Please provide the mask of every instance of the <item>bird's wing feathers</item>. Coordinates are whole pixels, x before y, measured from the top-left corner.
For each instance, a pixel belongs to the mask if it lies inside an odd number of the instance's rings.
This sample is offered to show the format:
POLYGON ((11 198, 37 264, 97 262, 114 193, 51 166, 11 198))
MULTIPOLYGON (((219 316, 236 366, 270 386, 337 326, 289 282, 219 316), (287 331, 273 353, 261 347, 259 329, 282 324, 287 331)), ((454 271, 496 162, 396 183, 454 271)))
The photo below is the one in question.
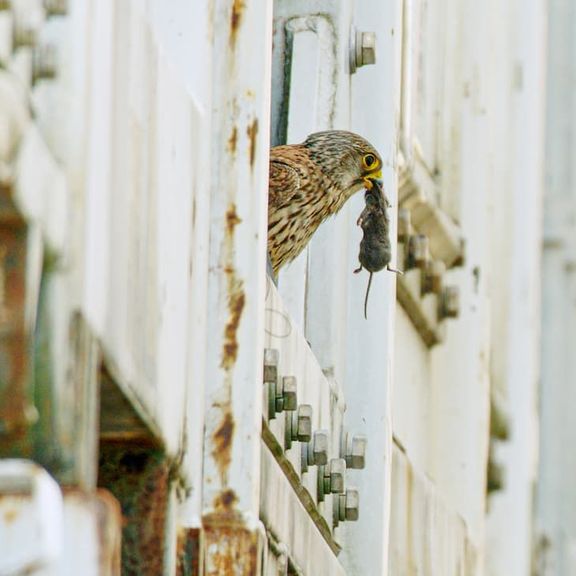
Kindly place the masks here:
POLYGON ((275 208, 289 202, 294 194, 303 189, 308 178, 307 173, 311 162, 306 151, 298 146, 279 146, 271 150, 270 159, 269 186, 269 206, 275 208))

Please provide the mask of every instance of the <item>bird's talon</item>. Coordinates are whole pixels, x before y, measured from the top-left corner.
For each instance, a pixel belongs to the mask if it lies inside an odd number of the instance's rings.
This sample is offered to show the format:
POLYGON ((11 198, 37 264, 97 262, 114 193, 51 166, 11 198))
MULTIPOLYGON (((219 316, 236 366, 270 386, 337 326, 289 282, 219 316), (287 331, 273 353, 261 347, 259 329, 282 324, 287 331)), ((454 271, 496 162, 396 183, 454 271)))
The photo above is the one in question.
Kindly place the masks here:
POLYGON ((358 268, 353 271, 353 273, 357 274, 358 273, 362 271, 363 266, 361 264, 358 268))

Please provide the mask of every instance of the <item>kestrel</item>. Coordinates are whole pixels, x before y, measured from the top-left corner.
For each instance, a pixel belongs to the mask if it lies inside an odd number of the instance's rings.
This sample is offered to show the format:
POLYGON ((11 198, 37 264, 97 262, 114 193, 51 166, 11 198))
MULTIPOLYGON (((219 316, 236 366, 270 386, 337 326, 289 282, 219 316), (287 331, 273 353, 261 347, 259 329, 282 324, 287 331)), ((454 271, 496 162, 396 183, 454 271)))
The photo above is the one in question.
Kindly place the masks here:
POLYGON ((370 190, 373 185, 371 179, 381 178, 382 160, 375 148, 361 136, 345 131, 326 131, 310 134, 302 144, 277 146, 271 149, 270 160, 268 219, 268 251, 275 276, 284 265, 293 260, 301 253, 320 224, 330 216, 336 214, 347 200, 356 192, 363 188, 370 190))

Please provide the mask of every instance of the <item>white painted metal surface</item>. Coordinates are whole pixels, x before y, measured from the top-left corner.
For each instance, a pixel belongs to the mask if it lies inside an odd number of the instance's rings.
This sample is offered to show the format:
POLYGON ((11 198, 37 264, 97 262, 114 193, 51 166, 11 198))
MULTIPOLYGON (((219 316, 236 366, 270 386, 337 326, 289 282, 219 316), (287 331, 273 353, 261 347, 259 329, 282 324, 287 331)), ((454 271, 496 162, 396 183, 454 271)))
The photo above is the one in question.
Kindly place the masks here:
POLYGON ((213 63, 210 154, 210 245, 207 312, 206 417, 204 448, 204 485, 203 506, 206 511, 217 506, 217 498, 227 490, 233 490, 239 509, 257 521, 259 505, 260 452, 262 359, 264 317, 267 190, 267 160, 269 90, 270 84, 271 6, 265 2, 238 5, 223 1, 214 5, 213 63), (230 10, 241 10, 237 21, 230 18, 230 10))
MULTIPOLYGON (((510 186, 506 228, 506 255, 502 254, 501 245, 493 251, 497 258, 506 258, 499 265, 506 268, 506 302, 507 324, 500 336, 494 336, 494 350, 499 349, 504 368, 498 375, 508 401, 506 407, 510 414, 511 438, 498 452, 505 467, 506 483, 503 492, 494 496, 490 504, 487 573, 497 575, 524 575, 531 571, 532 553, 534 484, 537 472, 537 421, 540 339, 539 313, 540 305, 542 200, 544 180, 545 46, 545 2, 538 0, 514 3, 511 16, 516 25, 509 31, 513 57, 512 65, 512 90, 508 97, 511 111, 508 154, 512 160, 509 170, 510 186)), ((502 283, 504 277, 493 279, 502 283)))
POLYGON ((535 517, 534 571, 538 576, 567 575, 576 572, 576 559, 574 554, 576 535, 575 494, 571 480, 576 469, 573 447, 576 430, 573 412, 574 400, 574 355, 572 347, 576 326, 574 312, 574 279, 575 249, 574 219, 576 207, 574 189, 574 148, 566 144, 574 133, 574 102, 572 86, 576 71, 573 59, 566 48, 572 40, 576 23, 576 14, 574 4, 552 1, 548 3, 547 73, 546 182, 544 202, 544 224, 542 278, 542 371, 539 400, 540 418, 540 452, 535 504, 535 517))
POLYGON ((55 562, 62 552, 63 544, 62 510, 62 496, 59 486, 49 475, 37 465, 29 461, 21 460, 1 460, 0 465, 0 529, 0 574, 9 576, 26 573, 39 573, 48 569, 55 562))

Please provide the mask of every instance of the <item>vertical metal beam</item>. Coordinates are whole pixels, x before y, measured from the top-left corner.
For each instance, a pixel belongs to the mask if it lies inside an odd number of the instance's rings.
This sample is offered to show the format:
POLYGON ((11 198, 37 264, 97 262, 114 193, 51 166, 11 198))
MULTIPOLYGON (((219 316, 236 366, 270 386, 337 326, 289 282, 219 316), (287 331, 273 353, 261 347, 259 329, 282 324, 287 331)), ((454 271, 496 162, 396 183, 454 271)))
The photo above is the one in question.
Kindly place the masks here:
POLYGON ((263 0, 248 3, 241 0, 218 0, 213 4, 212 85, 210 184, 211 206, 207 320, 206 413, 204 444, 203 524, 205 536, 204 565, 205 574, 219 574, 223 566, 235 566, 236 574, 259 574, 259 499, 262 366, 265 272, 270 73, 271 55, 271 3, 263 0))
MULTIPOLYGON (((346 418, 349 429, 367 436, 366 468, 354 476, 354 484, 360 492, 360 518, 358 523, 343 523, 342 528, 343 550, 339 558, 349 574, 388 575, 392 454, 392 383, 395 362, 394 349, 396 294, 396 281, 393 274, 384 271, 375 275, 369 317, 366 321, 361 313, 366 276, 351 274, 351 265, 345 276, 348 286, 346 357, 346 375, 343 385, 347 404, 346 418), (370 545, 374 541, 381 542, 380 546, 370 545)), ((387 0, 377 7, 374 1, 357 4, 356 24, 359 28, 377 31, 376 65, 365 70, 360 70, 351 79, 352 130, 361 134, 373 143, 381 153, 384 163, 384 187, 393 205, 397 206, 397 174, 395 169, 397 150, 397 120, 399 114, 400 58, 401 34, 401 6, 397 0, 387 0)), ((348 223, 349 238, 358 240, 360 236, 355 222, 363 206, 362 194, 358 194, 350 203, 348 223)), ((396 238, 396 208, 391 211, 391 238, 396 238)), ((356 265, 357 251, 350 254, 350 263, 356 265)))
POLYGON ((37 275, 31 247, 32 242, 30 228, 14 203, 12 188, 2 185, 0 189, 0 455, 5 457, 11 455, 29 455, 33 440, 29 434, 30 427, 36 419, 37 414, 33 401, 32 377, 30 368, 32 364, 32 347, 31 334, 33 327, 31 320, 36 307, 37 287, 31 285, 30 278, 37 275))

